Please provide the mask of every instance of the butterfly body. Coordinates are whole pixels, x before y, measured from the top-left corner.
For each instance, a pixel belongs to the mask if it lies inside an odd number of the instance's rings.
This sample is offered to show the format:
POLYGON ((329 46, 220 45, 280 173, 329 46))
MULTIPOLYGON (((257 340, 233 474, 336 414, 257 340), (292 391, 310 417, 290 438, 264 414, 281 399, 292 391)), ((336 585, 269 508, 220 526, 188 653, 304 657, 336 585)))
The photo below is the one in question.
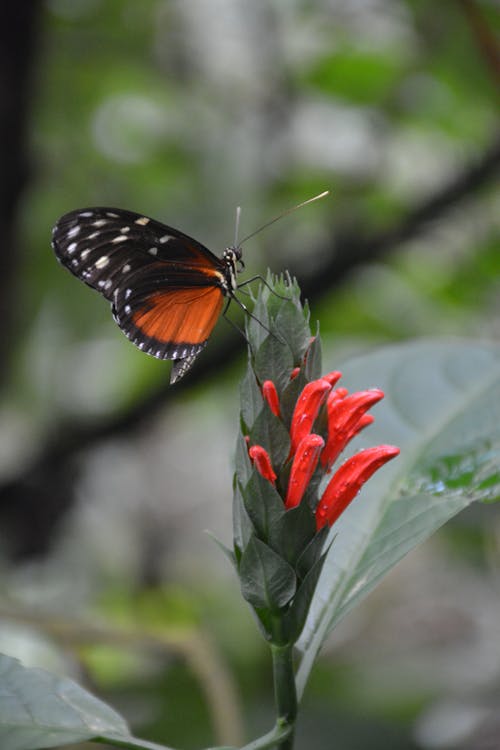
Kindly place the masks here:
POLYGON ((241 247, 228 247, 220 258, 194 239, 176 229, 139 214, 121 209, 101 207, 76 210, 62 216, 54 227, 52 245, 59 261, 82 281, 102 294, 111 304, 114 319, 128 338, 143 351, 160 359, 173 360, 170 382, 175 383, 188 371, 205 345, 221 313, 225 297, 233 298, 237 287, 237 274, 242 266, 241 247))

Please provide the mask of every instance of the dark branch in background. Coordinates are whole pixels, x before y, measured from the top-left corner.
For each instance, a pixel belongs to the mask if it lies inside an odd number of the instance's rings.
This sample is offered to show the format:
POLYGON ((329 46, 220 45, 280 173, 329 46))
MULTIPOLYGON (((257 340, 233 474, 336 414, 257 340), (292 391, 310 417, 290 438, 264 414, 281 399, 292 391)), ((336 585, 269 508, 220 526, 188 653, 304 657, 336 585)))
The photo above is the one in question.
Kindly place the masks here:
POLYGON ((39 2, 33 0, 24 3, 4 4, 0 26, 0 163, 1 167, 0 190, 0 319, 2 323, 2 333, 0 339, 0 380, 6 380, 13 337, 12 331, 18 330, 13 319, 16 311, 15 295, 19 249, 16 243, 16 219, 21 196, 29 175, 29 162, 27 143, 27 116, 31 98, 31 82, 34 69, 35 46, 39 16, 39 2))
POLYGON ((380 233, 362 236, 358 233, 346 234, 334 240, 334 252, 330 254, 330 260, 311 277, 301 280, 301 287, 306 297, 316 298, 328 292, 345 281, 345 277, 357 266, 379 259, 403 243, 417 236, 436 220, 441 219, 446 212, 457 205, 463 200, 473 196, 482 188, 492 182, 500 172, 500 133, 484 152, 478 160, 460 173, 451 181, 412 209, 397 223, 390 229, 380 233))
MULTIPOLYGON (((119 439, 139 430, 152 420, 171 399, 177 399, 180 392, 218 373, 221 367, 244 352, 244 345, 238 337, 229 333, 223 340, 214 340, 200 359, 200 365, 190 373, 189 377, 174 387, 168 385, 167 370, 165 374, 165 384, 151 391, 122 413, 93 422, 61 425, 58 433, 52 436, 36 460, 19 475, 0 487, 0 522, 6 536, 12 540, 11 553, 14 558, 44 553, 49 547, 57 524, 70 506, 82 454, 102 441, 111 438, 119 439)), ((321 253, 320 257, 330 257, 329 261, 308 278, 301 277, 301 285, 305 295, 311 299, 317 299, 342 283, 350 272, 360 265, 382 258, 408 239, 416 237, 432 222, 443 217, 447 210, 455 207, 462 201, 473 196, 493 181, 500 170, 500 137, 485 150, 481 157, 433 195, 412 209, 392 228, 380 234, 337 237, 326 253, 321 253)))

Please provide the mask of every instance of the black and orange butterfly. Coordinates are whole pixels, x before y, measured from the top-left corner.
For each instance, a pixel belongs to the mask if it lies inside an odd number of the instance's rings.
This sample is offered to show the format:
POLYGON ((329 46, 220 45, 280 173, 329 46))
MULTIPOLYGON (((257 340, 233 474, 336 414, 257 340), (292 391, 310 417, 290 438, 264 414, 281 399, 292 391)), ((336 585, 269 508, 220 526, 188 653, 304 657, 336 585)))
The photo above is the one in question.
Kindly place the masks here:
MULTIPOLYGON (((157 358, 173 360, 170 382, 175 383, 184 376, 204 347, 221 313, 225 298, 237 300, 241 307, 245 306, 236 297, 237 275, 243 268, 241 244, 256 232, 225 250, 221 259, 215 255, 202 244, 178 230, 137 213, 122 209, 100 207, 74 210, 62 216, 54 227, 52 245, 59 261, 81 280, 101 293, 111 304, 114 319, 125 334, 139 349, 157 358)), ((299 205, 311 202, 322 194, 299 205)))

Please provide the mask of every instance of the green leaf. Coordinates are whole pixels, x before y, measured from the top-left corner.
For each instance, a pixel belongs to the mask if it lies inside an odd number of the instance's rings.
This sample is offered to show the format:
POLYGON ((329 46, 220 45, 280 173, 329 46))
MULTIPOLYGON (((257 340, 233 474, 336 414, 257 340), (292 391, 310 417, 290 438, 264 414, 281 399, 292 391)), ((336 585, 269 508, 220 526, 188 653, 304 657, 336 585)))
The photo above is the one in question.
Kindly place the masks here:
POLYGON ((408 551, 427 538, 450 518, 475 500, 493 500, 500 495, 498 464, 500 457, 500 349, 499 345, 458 340, 414 341, 383 349, 358 358, 340 367, 344 374, 342 382, 351 391, 372 386, 382 387, 387 396, 375 409, 376 421, 354 441, 352 453, 369 444, 392 443, 401 447, 401 455, 373 477, 331 530, 336 540, 328 554, 305 626, 298 644, 301 660, 297 676, 298 693, 302 693, 316 655, 328 633, 408 551))
POLYGON ((5 655, 0 655, 0 747, 4 750, 30 750, 36 748, 45 748, 84 741, 92 738, 119 735, 125 740, 131 738, 125 720, 109 706, 96 698, 72 681, 51 674, 41 669, 26 668, 17 660, 5 655))
POLYGON ((269 317, 267 307, 267 298, 269 291, 261 283, 259 290, 252 312, 253 317, 246 315, 245 324, 246 335, 249 342, 251 351, 257 351, 268 335, 269 323, 269 317))
POLYGON ((253 536, 244 551, 241 559, 239 571, 243 597, 256 608, 276 611, 286 605, 294 596, 296 588, 296 578, 293 570, 287 562, 263 542, 253 536))
POLYGON ((270 456, 274 470, 278 473, 282 465, 287 458, 290 450, 290 440, 288 431, 282 421, 271 412, 270 408, 266 405, 254 422, 250 435, 250 444, 263 446, 270 456))
POLYGON ((233 494, 233 536, 235 546, 241 551, 245 548, 252 534, 255 530, 251 521, 245 508, 241 487, 236 479, 233 494))
POLYGON ((287 343, 276 337, 281 335, 278 330, 276 335, 268 335, 256 352, 253 364, 257 377, 262 384, 267 379, 272 380, 279 393, 284 388, 289 381, 291 372, 294 366, 294 360, 292 352, 287 343))
POLYGON ((246 486, 242 489, 242 493, 245 509, 255 529, 255 534, 267 542, 270 527, 277 524, 285 513, 283 501, 278 493, 271 483, 260 475, 255 468, 252 475, 246 486))
POLYGON ((297 561, 296 570, 300 578, 304 578, 320 557, 325 544, 326 539, 329 534, 329 530, 327 526, 324 526, 313 538, 304 550, 297 561))
POLYGON ((240 432, 237 438, 235 457, 235 471, 239 480, 242 484, 246 484, 252 474, 253 466, 248 454, 248 446, 242 433, 240 432))
POLYGON ((283 391, 281 399, 281 412, 283 421, 288 428, 290 428, 292 418, 296 403, 301 392, 307 383, 308 382, 303 371, 301 369, 294 379, 290 380, 283 391))
POLYGON ((205 532, 214 542, 219 548, 232 565, 237 569, 237 561, 236 556, 234 551, 230 549, 220 540, 217 537, 214 533, 209 530, 205 530, 205 532))
POLYGON ((326 554, 316 560, 314 564, 307 574, 297 591, 291 606, 286 615, 286 623, 285 628, 290 637, 291 641, 294 642, 298 639, 304 626, 318 581, 326 558, 326 554))
POLYGON ((296 507, 286 511, 269 527, 269 545, 280 554, 295 568, 298 559, 311 541, 316 535, 316 524, 314 515, 307 503, 301 503, 296 507))
POLYGON ((284 301, 274 318, 274 324, 273 329, 288 345, 292 353, 294 366, 300 366, 311 336, 310 329, 303 309, 300 303, 291 298, 290 301, 284 301))
POLYGON ((240 385, 240 393, 241 415, 244 423, 248 431, 250 431, 257 417, 264 407, 264 400, 253 371, 249 364, 248 364, 246 373, 240 385))
POLYGON ((321 340, 319 337, 319 327, 318 325, 316 333, 307 351, 305 367, 305 375, 308 381, 318 379, 322 374, 322 359, 321 340))

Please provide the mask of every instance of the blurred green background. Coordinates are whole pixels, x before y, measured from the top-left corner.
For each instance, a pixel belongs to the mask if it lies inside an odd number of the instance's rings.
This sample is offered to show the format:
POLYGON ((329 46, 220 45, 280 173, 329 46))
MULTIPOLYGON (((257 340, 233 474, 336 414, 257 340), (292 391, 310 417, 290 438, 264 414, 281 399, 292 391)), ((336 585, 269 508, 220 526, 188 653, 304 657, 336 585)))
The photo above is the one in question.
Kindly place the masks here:
MULTIPOLYGON (((245 344, 223 320, 193 370, 178 387, 168 387, 169 364, 144 356, 117 330, 106 302, 58 266, 50 246, 51 228, 61 214, 78 207, 104 205, 128 208, 178 227, 219 253, 233 240, 235 207, 242 205, 242 236, 283 210, 328 188, 333 195, 288 217, 245 244, 246 275, 289 269, 299 279, 324 336, 324 370, 336 368, 350 354, 411 337, 443 335, 500 338, 499 173, 500 169, 498 5, 494 0, 342 0, 246 2, 235 0, 48 0, 23 4, 6 12, 0 48, 2 179, 0 285, 1 342, 0 503, 2 576, 0 651, 79 679, 127 716, 136 734, 186 748, 242 741, 270 728, 273 719, 269 659, 224 558, 203 531, 208 528, 228 542, 231 534, 231 458, 238 417, 238 379, 243 372, 245 344)), ((321 750, 469 748, 487 750, 500 747, 500 721, 495 711, 500 694, 500 526, 494 508, 473 508, 402 563, 360 609, 343 622, 323 652, 305 697, 297 747, 321 750)))

